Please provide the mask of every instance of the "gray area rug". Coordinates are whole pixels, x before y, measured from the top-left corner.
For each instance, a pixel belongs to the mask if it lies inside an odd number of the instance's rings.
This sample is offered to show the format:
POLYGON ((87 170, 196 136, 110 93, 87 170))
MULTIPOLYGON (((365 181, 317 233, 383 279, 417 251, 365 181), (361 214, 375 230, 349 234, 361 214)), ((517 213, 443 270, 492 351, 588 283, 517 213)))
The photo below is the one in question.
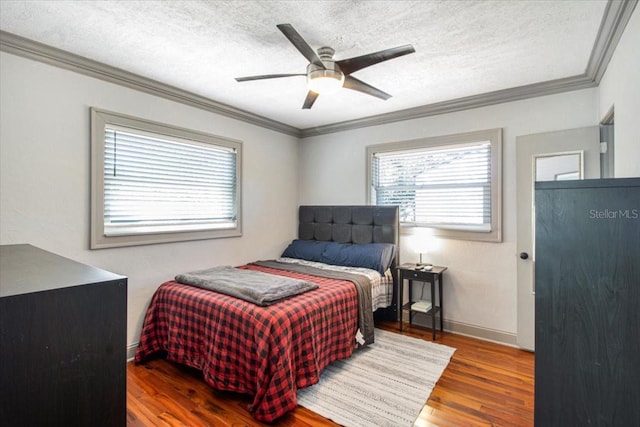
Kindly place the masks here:
POLYGON ((412 426, 456 349, 450 347, 382 330, 375 329, 375 343, 354 353, 351 358, 334 362, 325 368, 318 383, 298 391, 298 404, 347 427, 391 427, 412 426))

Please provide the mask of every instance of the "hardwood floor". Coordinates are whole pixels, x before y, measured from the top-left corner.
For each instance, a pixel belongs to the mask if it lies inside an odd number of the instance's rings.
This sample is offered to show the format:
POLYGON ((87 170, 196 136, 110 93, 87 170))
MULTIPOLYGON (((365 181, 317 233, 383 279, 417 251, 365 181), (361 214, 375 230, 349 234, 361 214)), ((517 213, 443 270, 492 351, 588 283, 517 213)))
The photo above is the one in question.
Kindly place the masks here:
MULTIPOLYGON (((533 426, 534 353, 445 332, 442 338, 439 334, 437 342, 456 348, 456 352, 425 405, 415 425, 419 427, 434 426, 533 426)), ((202 380, 199 372, 161 359, 155 359, 140 365, 129 363, 127 369, 127 427, 152 426, 220 426, 231 427, 268 425, 255 421, 245 408, 251 400, 246 396, 213 390, 202 380)), ((336 426, 336 424, 302 407, 298 407, 272 425, 277 426, 336 426)), ((430 340, 432 331, 423 328, 406 326, 403 334, 430 340)), ((386 322, 376 325, 383 329, 397 332, 397 323, 386 322)))

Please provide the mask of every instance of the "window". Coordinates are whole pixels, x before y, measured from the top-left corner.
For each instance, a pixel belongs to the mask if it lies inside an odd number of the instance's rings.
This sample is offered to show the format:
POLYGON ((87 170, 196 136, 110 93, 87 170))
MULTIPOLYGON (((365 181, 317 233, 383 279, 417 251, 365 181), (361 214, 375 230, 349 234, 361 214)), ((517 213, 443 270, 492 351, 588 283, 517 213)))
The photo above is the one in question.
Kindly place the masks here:
POLYGON ((236 236, 241 236, 240 188, 242 143, 207 134, 148 121, 92 108, 92 200, 91 249, 236 236))
POLYGON ((398 205, 400 209, 400 222, 404 230, 410 227, 430 227, 436 236, 472 240, 501 242, 501 128, 462 134, 376 145, 367 147, 368 180, 367 185, 369 203, 379 205, 398 205))

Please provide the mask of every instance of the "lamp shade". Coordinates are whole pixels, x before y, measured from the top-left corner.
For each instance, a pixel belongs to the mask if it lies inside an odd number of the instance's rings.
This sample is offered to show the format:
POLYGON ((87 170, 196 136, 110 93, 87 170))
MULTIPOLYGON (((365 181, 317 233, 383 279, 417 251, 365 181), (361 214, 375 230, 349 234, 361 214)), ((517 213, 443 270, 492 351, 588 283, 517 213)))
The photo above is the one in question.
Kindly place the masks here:
POLYGON ((407 238, 407 245, 409 250, 414 253, 419 260, 419 264, 427 264, 433 262, 431 258, 439 252, 442 241, 433 235, 433 229, 423 227, 417 228, 412 229, 411 234, 407 238))

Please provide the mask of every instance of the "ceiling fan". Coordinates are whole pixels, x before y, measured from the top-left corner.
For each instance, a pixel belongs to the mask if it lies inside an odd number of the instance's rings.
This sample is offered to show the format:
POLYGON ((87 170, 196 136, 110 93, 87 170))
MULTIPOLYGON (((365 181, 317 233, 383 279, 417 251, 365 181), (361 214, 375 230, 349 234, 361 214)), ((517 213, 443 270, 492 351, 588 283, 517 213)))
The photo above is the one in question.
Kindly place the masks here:
POLYGON ((306 76, 309 90, 303 104, 303 109, 310 109, 320 93, 327 93, 338 89, 342 87, 360 92, 385 100, 392 96, 352 76, 352 73, 377 63, 415 52, 413 46, 405 45, 351 58, 335 61, 333 58, 335 50, 329 47, 321 47, 315 52, 295 29, 289 24, 280 24, 276 26, 309 62, 306 74, 279 74, 261 75, 235 78, 239 82, 297 76, 306 76))

